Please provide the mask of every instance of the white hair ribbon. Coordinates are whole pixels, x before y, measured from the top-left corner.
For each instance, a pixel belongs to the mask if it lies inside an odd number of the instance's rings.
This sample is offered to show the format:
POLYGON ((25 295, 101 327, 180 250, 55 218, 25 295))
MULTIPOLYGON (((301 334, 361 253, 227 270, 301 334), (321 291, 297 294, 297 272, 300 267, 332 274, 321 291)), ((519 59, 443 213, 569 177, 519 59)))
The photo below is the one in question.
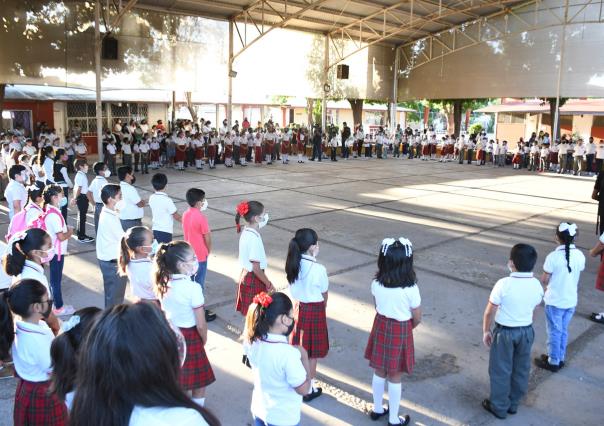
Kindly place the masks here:
POLYGON ((406 238, 400 236, 399 241, 403 246, 405 249, 406 256, 409 257, 412 255, 412 244, 410 240, 406 238))
POLYGON ((11 237, 7 243, 8 247, 8 251, 11 255, 15 254, 13 252, 13 247, 16 242, 18 242, 23 241, 26 237, 27 235, 25 231, 21 231, 19 232, 18 232, 12 236, 11 237))
POLYGON ((388 249, 391 245, 395 243, 396 240, 393 238, 385 238, 382 240, 381 247, 381 251, 384 256, 387 254, 388 249))
POLYGON ((67 321, 62 323, 61 328, 61 329, 64 333, 69 331, 79 324, 80 322, 80 318, 78 315, 74 315, 67 321))
POLYGON ((558 232, 563 232, 567 231, 571 237, 575 236, 577 232, 577 225, 573 223, 561 222, 558 228, 558 232))

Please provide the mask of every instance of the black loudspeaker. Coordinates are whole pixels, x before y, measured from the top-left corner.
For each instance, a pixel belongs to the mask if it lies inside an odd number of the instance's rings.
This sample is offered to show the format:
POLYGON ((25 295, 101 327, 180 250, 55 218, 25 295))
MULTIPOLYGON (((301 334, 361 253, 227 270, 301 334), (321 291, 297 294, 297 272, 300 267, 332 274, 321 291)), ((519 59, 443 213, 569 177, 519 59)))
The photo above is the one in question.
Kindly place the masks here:
POLYGON ((337 65, 337 78, 340 79, 348 79, 349 77, 349 66, 344 64, 340 64, 342 65, 337 65))
POLYGON ((106 35, 102 40, 102 44, 101 55, 103 60, 118 60, 118 40, 110 35, 106 35))

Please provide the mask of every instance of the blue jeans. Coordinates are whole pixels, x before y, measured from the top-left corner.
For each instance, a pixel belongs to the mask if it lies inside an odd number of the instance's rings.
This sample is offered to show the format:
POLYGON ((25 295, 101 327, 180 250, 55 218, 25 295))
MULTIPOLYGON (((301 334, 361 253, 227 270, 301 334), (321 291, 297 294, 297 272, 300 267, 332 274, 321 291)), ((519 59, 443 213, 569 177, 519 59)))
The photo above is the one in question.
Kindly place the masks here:
POLYGON ((57 260, 58 256, 56 255, 50 260, 50 282, 49 282, 53 300, 55 308, 60 309, 63 305, 62 292, 61 288, 62 276, 65 256, 61 256, 61 261, 57 260))
POLYGON ((161 231, 153 230, 153 235, 155 240, 156 239, 158 243, 168 243, 172 241, 172 234, 170 233, 165 232, 161 231))
POLYGON ((546 322, 548 337, 547 345, 548 347, 549 363, 553 365, 559 365, 560 361, 564 361, 566 351, 568 336, 568 327, 576 308, 561 309, 551 305, 545 305, 546 322))
MULTIPOLYGON (((254 426, 277 426, 264 421, 254 416, 254 426)), ((294 426, 298 426, 301 424, 299 423, 296 425, 291 425, 294 426)))
POLYGON ((198 262, 198 268, 197 272, 194 277, 194 280, 198 283, 199 283, 202 288, 202 290, 205 290, 205 279, 207 271, 207 260, 202 262, 198 262))

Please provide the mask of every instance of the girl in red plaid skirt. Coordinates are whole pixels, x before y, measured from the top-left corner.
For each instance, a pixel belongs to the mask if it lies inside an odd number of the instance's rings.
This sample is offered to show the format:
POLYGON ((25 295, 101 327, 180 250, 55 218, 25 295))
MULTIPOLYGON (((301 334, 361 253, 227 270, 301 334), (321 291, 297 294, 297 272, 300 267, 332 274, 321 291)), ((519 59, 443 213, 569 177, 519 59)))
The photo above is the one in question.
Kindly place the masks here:
POLYGON ((199 284, 193 281, 191 277, 197 273, 198 265, 197 258, 191 246, 186 241, 174 241, 167 244, 161 244, 155 258, 154 270, 155 274, 155 287, 163 310, 173 325, 179 328, 186 341, 186 357, 180 371, 179 380, 182 388, 190 394, 194 402, 203 407, 205 403, 205 388, 216 380, 204 348, 207 338, 207 324, 205 318, 203 290, 199 284))
POLYGON ((236 303, 236 310, 245 316, 254 296, 263 291, 273 291, 274 289, 270 281, 265 273, 267 266, 266 256, 262 239, 260 235, 259 230, 267 224, 269 218, 262 203, 255 201, 243 201, 237 206, 235 219, 237 232, 241 234, 239 242, 239 263, 242 269, 238 283, 238 291, 236 303), (240 220, 243 217, 247 223, 243 231, 241 229, 240 220))
POLYGON ((414 356, 413 329, 421 322, 421 300, 413 266, 412 243, 404 238, 385 238, 382 243, 378 261, 378 271, 371 286, 371 290, 376 308, 376 314, 365 352, 365 357, 374 371, 372 383, 374 408, 370 414, 371 420, 376 420, 388 413, 389 419, 389 426, 410 424, 410 416, 399 417, 398 414, 402 390, 401 379, 403 372, 411 374, 414 364, 414 356), (383 406, 383 396, 386 379, 388 388, 389 404, 387 410, 383 406))
POLYGON ((327 355, 329 348, 329 341, 326 320, 326 306, 328 295, 328 276, 324 266, 316 262, 316 257, 319 252, 318 236, 314 230, 307 228, 296 230, 295 237, 290 240, 285 268, 292 296, 296 300, 294 313, 295 317, 295 324, 291 341, 293 345, 302 345, 306 350, 309 356, 311 383, 311 392, 303 397, 305 402, 309 402, 322 394, 322 388, 316 386, 314 380, 316 376, 317 360, 327 355))
POLYGON ((50 374, 52 369, 50 351, 54 335, 44 320, 49 316, 52 310, 52 302, 45 286, 37 280, 25 279, 17 282, 0 296, 0 358, 5 359, 11 347, 15 371, 18 378, 14 404, 14 425, 44 426, 49 425, 63 426, 67 424, 67 408, 55 395, 48 392, 50 374), (13 314, 22 318, 14 322, 13 314))
MULTIPOLYGON (((597 276, 596 277, 596 284, 595 286, 597 290, 604 291, 604 233, 600 235, 597 244, 590 250, 590 256, 595 257, 600 256, 600 263, 597 276)), ((594 312, 590 315, 590 319, 595 322, 599 323, 604 324, 604 310, 600 312, 594 312)))

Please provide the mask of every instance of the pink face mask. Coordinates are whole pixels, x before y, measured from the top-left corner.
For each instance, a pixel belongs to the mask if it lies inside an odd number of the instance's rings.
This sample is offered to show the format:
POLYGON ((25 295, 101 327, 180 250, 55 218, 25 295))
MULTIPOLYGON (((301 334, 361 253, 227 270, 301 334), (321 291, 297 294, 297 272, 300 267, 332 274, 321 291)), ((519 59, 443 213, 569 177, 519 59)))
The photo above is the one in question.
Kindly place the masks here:
POLYGON ((55 252, 54 247, 52 247, 48 250, 43 252, 47 253, 46 254, 46 256, 40 258, 42 264, 48 264, 52 259, 55 255, 55 252))

